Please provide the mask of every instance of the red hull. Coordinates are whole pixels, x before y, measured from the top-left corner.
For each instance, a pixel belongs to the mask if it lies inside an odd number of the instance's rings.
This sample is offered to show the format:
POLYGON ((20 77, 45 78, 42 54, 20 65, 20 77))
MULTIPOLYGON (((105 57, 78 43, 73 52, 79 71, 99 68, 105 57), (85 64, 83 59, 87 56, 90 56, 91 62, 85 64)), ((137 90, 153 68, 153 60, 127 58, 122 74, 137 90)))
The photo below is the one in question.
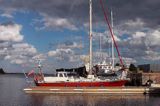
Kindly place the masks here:
POLYGON ((41 83, 35 82, 37 86, 45 86, 60 87, 105 87, 120 86, 124 86, 127 81, 128 80, 121 80, 117 81, 112 81, 104 82, 106 81, 102 82, 62 82, 48 83, 43 82, 41 83))

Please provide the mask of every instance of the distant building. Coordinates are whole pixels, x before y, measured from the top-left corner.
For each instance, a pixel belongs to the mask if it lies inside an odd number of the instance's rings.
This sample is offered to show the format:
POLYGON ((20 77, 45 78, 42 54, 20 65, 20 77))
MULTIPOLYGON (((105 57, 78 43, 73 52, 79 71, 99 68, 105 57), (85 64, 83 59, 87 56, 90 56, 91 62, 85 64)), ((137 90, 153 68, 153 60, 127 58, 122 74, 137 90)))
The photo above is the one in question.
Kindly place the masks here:
POLYGON ((160 64, 144 64, 142 65, 138 65, 138 69, 143 71, 145 73, 153 72, 154 73, 160 72, 160 64))
POLYGON ((148 80, 153 81, 153 83, 158 84, 160 84, 160 73, 155 73, 157 72, 153 73, 148 73, 150 72, 146 73, 140 73, 142 72, 138 73, 129 73, 128 76, 130 79, 130 83, 127 84, 131 86, 136 86, 147 85, 147 82, 150 81, 148 80))
POLYGON ((137 67, 139 71, 136 73, 132 73, 134 72, 129 73, 130 83, 128 85, 136 86, 147 85, 148 85, 148 82, 151 81, 151 82, 156 84, 160 84, 160 64, 141 64, 143 65, 138 65, 137 67))

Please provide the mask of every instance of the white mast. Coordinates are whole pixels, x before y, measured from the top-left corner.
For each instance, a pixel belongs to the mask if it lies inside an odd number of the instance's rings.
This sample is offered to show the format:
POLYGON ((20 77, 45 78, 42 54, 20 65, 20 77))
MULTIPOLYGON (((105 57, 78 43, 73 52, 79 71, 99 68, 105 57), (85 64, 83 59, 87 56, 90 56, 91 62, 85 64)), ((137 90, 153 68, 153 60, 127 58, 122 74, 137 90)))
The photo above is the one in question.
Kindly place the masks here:
POLYGON ((90 25, 89 23, 90 26, 89 27, 89 33, 90 41, 90 45, 89 58, 89 75, 92 75, 92 0, 89 0, 89 12, 90 16, 89 21, 90 25))
POLYGON ((99 44, 100 43, 99 47, 100 57, 100 63, 102 60, 102 49, 101 44, 102 46, 102 42, 101 39, 102 41, 101 36, 102 38, 101 34, 100 37, 99 42, 100 40, 99 44))
MULTIPOLYGON (((114 43, 112 38, 112 67, 114 71, 114 66, 115 62, 114 61, 114 43)), ((111 22, 112 32, 114 36, 113 25, 113 18, 112 9, 111 11, 111 22)))

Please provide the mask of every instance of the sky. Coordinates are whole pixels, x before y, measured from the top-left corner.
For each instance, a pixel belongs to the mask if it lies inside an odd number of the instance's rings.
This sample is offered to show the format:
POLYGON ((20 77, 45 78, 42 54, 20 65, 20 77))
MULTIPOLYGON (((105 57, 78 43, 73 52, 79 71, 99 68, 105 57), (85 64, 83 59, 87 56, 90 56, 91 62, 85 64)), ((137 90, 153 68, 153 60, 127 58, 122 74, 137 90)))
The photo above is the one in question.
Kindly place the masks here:
MULTIPOLYGON (((89 52, 89 7, 88 0, 20 0, 0 0, 0 66, 7 72, 26 72, 30 70, 35 68, 37 64, 37 60, 40 59, 42 63, 44 72, 48 73, 52 73, 58 68, 67 68, 78 67, 84 65, 84 61, 87 56, 89 52)), ((137 64, 156 63, 160 62, 160 17, 160 1, 158 0, 102 0, 107 13, 108 18, 110 19, 110 12, 112 9, 113 13, 114 33, 117 44, 119 46, 119 50, 125 64, 129 64, 132 63, 137 64)), ((108 27, 105 21, 101 6, 100 5, 100 0, 93 0, 93 62, 96 63, 100 61, 109 59, 110 55, 111 36, 109 32, 108 27), (102 45, 101 43, 102 51, 101 53, 99 49, 99 45, 100 37, 102 38, 102 45)), ((116 51, 115 53, 115 57, 118 58, 116 51)), ((117 58, 115 62, 119 62, 117 58)))

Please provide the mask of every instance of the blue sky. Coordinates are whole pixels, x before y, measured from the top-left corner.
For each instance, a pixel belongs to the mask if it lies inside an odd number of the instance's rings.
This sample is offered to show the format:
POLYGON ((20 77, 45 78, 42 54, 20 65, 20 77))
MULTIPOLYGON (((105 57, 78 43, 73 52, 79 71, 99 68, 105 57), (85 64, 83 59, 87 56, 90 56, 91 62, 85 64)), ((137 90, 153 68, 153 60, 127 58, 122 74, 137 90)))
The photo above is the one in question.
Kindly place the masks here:
MULTIPOLYGON (((35 0, 29 1, 23 0, 19 1, 13 0, 0 0, 0 51, 1 65, 0 67, 4 68, 7 72, 22 72, 22 68, 27 71, 33 68, 36 63, 37 58, 41 59, 45 67, 46 72, 50 72, 55 70, 57 68, 68 68, 82 66, 84 63, 83 58, 87 57, 89 49, 88 50, 89 45, 88 26, 89 19, 88 10, 88 1, 84 0, 71 0, 66 2, 65 0, 50 0, 46 1, 42 0, 35 0)), ((148 63, 159 63, 160 57, 159 51, 160 41, 160 19, 159 21, 160 14, 156 14, 160 12, 159 6, 160 2, 157 0, 150 1, 150 0, 133 1, 129 1, 121 0, 122 1, 114 0, 116 1, 106 0, 108 1, 103 1, 105 6, 109 11, 107 12, 110 20, 109 12, 112 7, 114 19, 114 28, 115 38, 124 61, 128 64, 133 63, 137 64, 148 63)), ((99 62, 99 58, 100 54, 99 49, 99 41, 100 35, 102 38, 102 50, 103 58, 105 59, 110 57, 108 52, 110 47, 110 40, 111 40, 109 31, 104 19, 103 13, 100 6, 99 1, 93 0, 93 45, 94 63, 99 62)), ((119 62, 117 58, 115 62, 119 62)), ((117 56, 117 53, 114 54, 117 56)))

